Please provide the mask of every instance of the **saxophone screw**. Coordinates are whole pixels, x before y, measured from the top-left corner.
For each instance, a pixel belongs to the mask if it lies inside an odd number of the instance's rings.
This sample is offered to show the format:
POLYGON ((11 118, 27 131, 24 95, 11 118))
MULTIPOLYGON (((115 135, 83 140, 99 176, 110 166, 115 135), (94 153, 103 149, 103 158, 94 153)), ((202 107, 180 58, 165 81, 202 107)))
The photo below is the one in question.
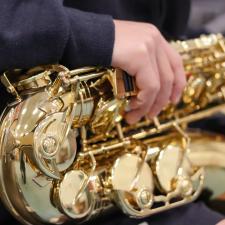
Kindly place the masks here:
POLYGON ((138 202, 138 206, 139 204, 140 208, 144 209, 142 208, 151 208, 151 207, 153 204, 153 195, 151 191, 147 189, 142 189, 138 194, 138 199, 137 197, 138 202))
POLYGON ((193 191, 193 186, 191 180, 187 178, 181 178, 180 183, 179 181, 180 185, 179 183, 181 191, 181 192, 183 196, 187 197, 191 195, 193 191))
POLYGON ((44 156, 48 158, 50 157, 50 158, 54 156, 55 156, 55 155, 57 151, 57 141, 54 137, 50 136, 49 136, 45 138, 44 138, 42 142, 42 147, 44 156))

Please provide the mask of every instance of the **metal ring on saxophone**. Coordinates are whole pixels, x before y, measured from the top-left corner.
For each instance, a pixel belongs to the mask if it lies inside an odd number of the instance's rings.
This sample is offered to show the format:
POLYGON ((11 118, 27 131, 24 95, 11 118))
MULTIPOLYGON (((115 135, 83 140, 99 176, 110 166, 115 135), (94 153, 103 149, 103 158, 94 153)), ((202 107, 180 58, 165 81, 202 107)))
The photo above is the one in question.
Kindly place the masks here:
POLYGON ((65 140, 61 144, 60 141, 62 136, 63 128, 66 126, 63 120, 64 116, 64 113, 55 113, 50 116, 48 116, 40 122, 38 126, 34 132, 34 153, 35 161, 41 171, 47 176, 57 179, 59 179, 59 172, 63 171, 70 167, 73 162, 76 155, 76 149, 77 149, 75 133, 71 131, 68 134, 65 140))
POLYGON ((153 188, 154 190, 153 177, 152 172, 148 164, 145 161, 141 169, 139 167, 142 163, 142 159, 136 155, 132 154, 125 154, 118 158, 115 162, 112 168, 112 184, 115 195, 115 202, 122 208, 125 213, 129 215, 138 217, 141 211, 146 208, 150 208, 153 203, 153 188), (139 171, 139 174, 136 172, 139 171), (135 185, 132 183, 135 182, 135 185))

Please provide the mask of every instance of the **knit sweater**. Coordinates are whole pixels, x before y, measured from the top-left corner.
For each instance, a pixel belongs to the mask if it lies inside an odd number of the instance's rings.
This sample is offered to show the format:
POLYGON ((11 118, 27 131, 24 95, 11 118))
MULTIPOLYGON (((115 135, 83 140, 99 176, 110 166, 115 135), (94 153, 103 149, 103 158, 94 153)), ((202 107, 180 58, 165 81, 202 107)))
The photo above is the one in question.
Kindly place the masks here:
POLYGON ((114 27, 113 18, 117 19, 146 22, 155 24, 164 34, 174 37, 176 37, 184 31, 188 17, 190 5, 190 0, 88 0, 0 0, 1 5, 0 10, 0 71, 13 68, 28 68, 37 65, 55 63, 61 63, 70 68, 88 65, 100 65, 109 66, 111 63, 114 41, 114 27))

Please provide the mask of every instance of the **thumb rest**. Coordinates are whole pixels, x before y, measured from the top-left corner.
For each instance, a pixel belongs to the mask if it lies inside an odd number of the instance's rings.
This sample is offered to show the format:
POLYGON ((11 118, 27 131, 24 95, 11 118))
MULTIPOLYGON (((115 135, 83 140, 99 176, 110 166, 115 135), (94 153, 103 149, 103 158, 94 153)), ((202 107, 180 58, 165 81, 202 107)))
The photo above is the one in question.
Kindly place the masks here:
MULTIPOLYGON (((1 76, 1 80, 11 94, 15 96, 15 100, 7 106, 1 117, 0 138, 0 195, 2 200, 11 213, 21 222, 25 224, 62 224, 74 219, 75 224, 88 220, 95 215, 116 205, 126 214, 135 218, 141 218, 188 203, 196 199, 202 190, 204 182, 204 166, 212 165, 210 160, 205 159, 201 164, 201 158, 204 154, 194 152, 194 141, 202 140, 202 136, 190 135, 186 126, 191 122, 206 118, 217 113, 225 113, 225 38, 221 35, 210 35, 187 41, 170 43, 182 54, 188 79, 188 84, 178 105, 169 105, 162 111, 158 117, 151 120, 145 118, 134 125, 127 125, 122 119, 129 102, 129 98, 136 93, 135 86, 131 78, 118 69, 109 68, 87 67, 74 70, 70 70, 60 65, 54 65, 38 67, 28 70, 15 70, 6 72, 1 76)), ((224 166, 225 162, 217 164, 214 160, 216 166, 224 166)))

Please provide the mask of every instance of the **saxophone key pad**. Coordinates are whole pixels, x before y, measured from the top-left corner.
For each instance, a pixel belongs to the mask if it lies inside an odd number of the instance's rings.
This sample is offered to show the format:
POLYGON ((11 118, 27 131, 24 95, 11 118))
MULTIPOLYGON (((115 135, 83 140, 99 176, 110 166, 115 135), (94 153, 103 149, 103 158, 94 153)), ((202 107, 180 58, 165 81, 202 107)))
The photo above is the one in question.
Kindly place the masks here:
POLYGON ((83 171, 79 170, 74 170, 65 174, 65 175, 59 186, 58 196, 60 204, 59 208, 60 207, 66 215, 73 219, 84 219, 90 212, 93 209, 94 203, 92 194, 89 189, 88 182, 87 184, 88 177, 83 171))
POLYGON ((116 160, 112 169, 112 184, 115 195, 114 200, 123 210, 127 214, 133 216, 137 216, 142 209, 146 208, 150 208, 153 203, 153 189, 154 191, 153 177, 151 169, 147 163, 137 155, 127 153, 120 157, 116 160))
POLYGON ((172 191, 176 188, 177 185, 173 185, 177 183, 178 182, 175 182, 177 179, 180 171, 182 171, 182 175, 181 176, 185 175, 186 176, 187 175, 189 170, 188 166, 190 166, 187 162, 187 157, 185 154, 183 149, 178 145, 174 145, 170 144, 165 148, 161 150, 153 166, 155 169, 156 177, 156 181, 158 188, 164 192, 164 193, 168 193, 172 191))

